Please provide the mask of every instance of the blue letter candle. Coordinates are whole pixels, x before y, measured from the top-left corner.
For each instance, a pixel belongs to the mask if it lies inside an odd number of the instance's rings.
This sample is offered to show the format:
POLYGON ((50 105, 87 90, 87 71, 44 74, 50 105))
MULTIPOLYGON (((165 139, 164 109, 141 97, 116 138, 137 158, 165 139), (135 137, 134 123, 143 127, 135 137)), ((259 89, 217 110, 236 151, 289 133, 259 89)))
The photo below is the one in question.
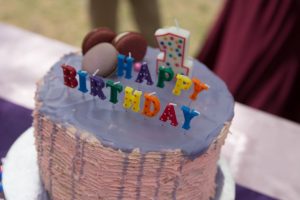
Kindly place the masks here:
POLYGON ((78 90, 84 93, 88 92, 88 90, 86 86, 86 78, 88 74, 87 72, 83 70, 79 70, 77 73, 79 76, 79 86, 78 90))
POLYGON ((192 110, 188 107, 183 105, 181 108, 182 112, 183 110, 184 117, 185 121, 184 119, 184 123, 182 127, 182 128, 187 130, 191 128, 190 125, 191 120, 196 116, 200 115, 200 113, 198 111, 192 110))
POLYGON ((119 54, 118 56, 117 73, 118 76, 121 77, 124 75, 124 70, 126 71, 125 76, 126 79, 131 79, 132 75, 132 67, 134 60, 131 56, 127 57, 125 55, 119 54))

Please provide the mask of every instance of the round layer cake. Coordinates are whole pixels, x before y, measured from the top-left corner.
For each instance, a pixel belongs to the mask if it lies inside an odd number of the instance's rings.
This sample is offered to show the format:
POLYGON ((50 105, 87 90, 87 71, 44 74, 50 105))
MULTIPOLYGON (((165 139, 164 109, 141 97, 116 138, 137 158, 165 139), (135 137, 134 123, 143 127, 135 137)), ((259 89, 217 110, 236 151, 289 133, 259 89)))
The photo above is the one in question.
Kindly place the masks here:
MULTIPOLYGON (((124 91, 118 95, 119 103, 114 105, 107 100, 102 100, 87 93, 83 94, 77 88, 69 88, 65 86, 61 65, 66 64, 73 66, 79 71, 82 67, 82 55, 73 53, 65 56, 57 62, 39 83, 36 95, 36 107, 34 113, 34 121, 36 144, 38 155, 38 162, 43 183, 51 198, 55 200, 68 199, 170 199, 207 200, 214 197, 216 185, 217 162, 233 116, 234 101, 225 84, 201 63, 194 61, 193 77, 196 77, 210 86, 209 90, 201 93, 195 103, 189 100, 190 91, 183 91, 179 97, 173 95, 172 90, 175 84, 173 81, 166 83, 164 89, 142 83, 134 82, 138 72, 133 72, 133 78, 129 80, 124 78, 112 77, 103 79, 107 80, 120 81, 123 86, 129 86, 147 93, 155 92, 160 101, 162 109, 170 102, 177 104, 176 113, 179 125, 175 127, 160 121, 158 116, 150 118, 123 108, 122 103, 124 96, 124 91), (190 130, 180 128, 184 118, 180 105, 186 105, 200 112, 200 116, 192 120, 190 130)), ((160 51, 149 48, 144 59, 147 63, 154 83, 157 83, 156 66, 156 57, 160 51)), ((106 95, 109 96, 109 90, 105 90, 106 95)), ((89 80, 87 80, 88 89, 90 90, 89 80)))

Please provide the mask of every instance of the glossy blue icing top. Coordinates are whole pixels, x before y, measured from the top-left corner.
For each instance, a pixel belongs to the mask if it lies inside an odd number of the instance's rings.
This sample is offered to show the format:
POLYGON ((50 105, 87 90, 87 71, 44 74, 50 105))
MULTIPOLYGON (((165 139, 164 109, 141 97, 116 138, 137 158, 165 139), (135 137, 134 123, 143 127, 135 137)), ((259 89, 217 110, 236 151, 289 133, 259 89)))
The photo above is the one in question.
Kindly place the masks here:
MULTIPOLYGON (((97 97, 90 96, 89 92, 84 94, 76 88, 74 89, 66 87, 63 82, 62 64, 68 64, 74 66, 77 70, 81 69, 82 56, 77 54, 70 54, 65 56, 53 66, 44 78, 44 83, 37 92, 37 97, 42 103, 40 110, 41 114, 45 114, 53 120, 68 125, 73 125, 79 129, 87 131, 96 136, 100 140, 103 145, 129 152, 137 148, 143 153, 154 151, 166 151, 179 149, 188 157, 192 159, 199 155, 208 148, 208 147, 219 134, 225 122, 231 121, 233 117, 234 101, 232 96, 223 81, 222 81, 201 63, 194 61, 193 77, 196 77, 210 86, 209 91, 202 91, 195 102, 191 102, 188 97, 193 91, 192 87, 188 91, 183 91, 179 97, 172 94, 172 90, 176 81, 166 82, 164 89, 156 87, 157 80, 156 69, 156 57, 159 52, 156 50, 148 48, 145 60, 148 64, 154 83, 152 86, 146 85, 146 80, 142 83, 136 83, 137 72, 133 72, 133 77, 130 81, 124 78, 110 77, 113 81, 120 81, 124 87, 129 86, 144 92, 155 92, 161 103, 161 110, 158 115, 152 118, 145 117, 139 113, 124 109, 122 105, 123 101, 124 93, 119 94, 119 103, 114 105, 109 102, 110 89, 106 88, 104 92, 107 97, 107 100, 101 100, 97 97), (177 104, 176 110, 177 118, 179 124, 177 127, 171 126, 169 122, 163 123, 159 118, 165 107, 170 102, 177 104), (185 118, 180 108, 181 105, 186 105, 200 112, 200 116, 195 117, 191 122, 191 129, 185 130, 181 127, 185 118)), ((142 97, 140 106, 142 111, 144 98, 142 97)), ((90 89, 89 78, 87 84, 89 91, 90 89)))

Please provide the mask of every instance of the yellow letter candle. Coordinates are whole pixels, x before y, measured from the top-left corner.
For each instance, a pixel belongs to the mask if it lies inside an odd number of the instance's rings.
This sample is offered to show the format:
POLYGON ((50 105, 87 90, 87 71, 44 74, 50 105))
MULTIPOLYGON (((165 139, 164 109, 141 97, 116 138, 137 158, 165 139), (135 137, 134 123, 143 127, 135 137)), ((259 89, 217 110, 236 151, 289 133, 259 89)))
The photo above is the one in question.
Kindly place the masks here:
POLYGON ((142 94, 142 91, 136 90, 135 89, 133 93, 133 88, 126 86, 125 88, 125 92, 123 106, 124 108, 129 109, 131 107, 132 107, 132 111, 137 112, 139 112, 140 108, 140 98, 142 94))
POLYGON ((191 79, 189 77, 179 74, 178 73, 176 77, 177 79, 177 80, 174 88, 172 92, 174 95, 179 96, 181 94, 181 90, 188 90, 190 87, 192 83, 191 79))

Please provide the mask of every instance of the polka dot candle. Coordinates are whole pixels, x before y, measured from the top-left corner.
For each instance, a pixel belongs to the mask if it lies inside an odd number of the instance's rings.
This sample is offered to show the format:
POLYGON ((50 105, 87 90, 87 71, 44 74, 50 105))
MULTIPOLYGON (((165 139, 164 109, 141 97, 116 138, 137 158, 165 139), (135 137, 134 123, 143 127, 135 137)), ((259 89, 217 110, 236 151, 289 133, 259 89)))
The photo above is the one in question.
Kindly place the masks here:
POLYGON ((188 55, 190 32, 184 29, 175 26, 173 27, 159 29, 155 32, 155 36, 157 40, 159 47, 160 51, 161 51, 157 57, 157 72, 160 66, 171 67, 176 74, 182 74, 191 77, 193 63, 192 59, 188 55))

